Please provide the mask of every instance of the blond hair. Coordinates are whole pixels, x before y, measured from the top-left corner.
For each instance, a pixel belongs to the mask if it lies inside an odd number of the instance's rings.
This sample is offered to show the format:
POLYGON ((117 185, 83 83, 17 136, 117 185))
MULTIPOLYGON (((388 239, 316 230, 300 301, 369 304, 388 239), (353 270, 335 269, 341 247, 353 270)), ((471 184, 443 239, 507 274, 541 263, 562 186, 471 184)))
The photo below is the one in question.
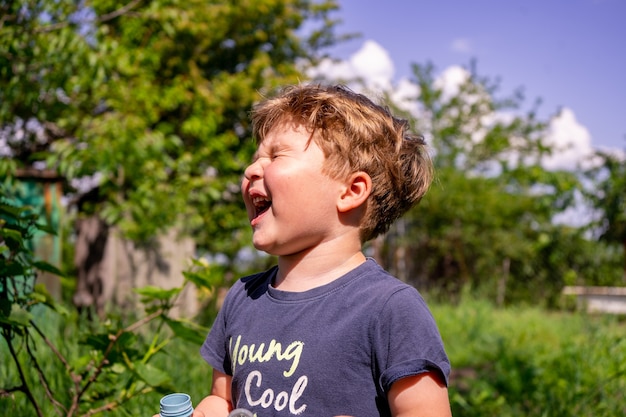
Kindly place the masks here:
POLYGON ((427 147, 423 138, 410 132, 408 121, 393 116, 387 108, 376 104, 364 95, 356 93, 343 86, 306 85, 288 86, 277 96, 261 102, 254 107, 252 113, 253 133, 258 143, 262 142, 269 132, 277 126, 286 123, 303 126, 311 133, 311 137, 327 156, 324 168, 326 174, 335 179, 346 178, 354 172, 364 171, 372 178, 372 189, 360 228, 360 241, 365 242, 387 231, 391 224, 421 199, 429 187, 433 176, 432 162, 427 152, 427 147))

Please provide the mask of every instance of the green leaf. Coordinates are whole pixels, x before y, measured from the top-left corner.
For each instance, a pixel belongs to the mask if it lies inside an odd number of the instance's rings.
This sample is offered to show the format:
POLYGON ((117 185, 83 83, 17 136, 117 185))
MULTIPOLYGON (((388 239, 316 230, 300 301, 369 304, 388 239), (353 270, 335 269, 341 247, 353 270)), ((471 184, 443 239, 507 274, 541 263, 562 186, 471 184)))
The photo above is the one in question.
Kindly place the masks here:
POLYGON ((150 364, 145 364, 141 361, 133 362, 133 371, 140 379, 146 383, 151 386, 171 386, 171 378, 168 373, 150 364))
POLYGON ((89 334, 83 337, 80 341, 80 343, 85 345, 90 346, 99 351, 104 351, 110 343, 110 335, 107 333, 102 333, 98 334, 89 334))
POLYGON ((213 288, 215 285, 215 279, 209 274, 205 272, 187 271, 183 271, 183 276, 189 281, 193 283, 196 287, 201 288, 213 288))
POLYGON ((34 292, 32 292, 28 295, 29 299, 38 303, 45 303, 46 301, 46 296, 43 294, 38 293, 34 292))
POLYGON ((6 228, 2 230, 3 235, 3 239, 12 251, 16 251, 24 248, 24 238, 22 234, 18 231, 6 228))
POLYGON ((5 323, 11 325, 15 325, 19 326, 26 327, 30 325, 30 321, 33 317, 31 313, 15 303, 11 305, 11 309, 8 316, 5 314, 5 310, 2 308, 0 308, 0 322, 5 323))
POLYGON ((24 276, 29 274, 29 270, 25 266, 18 262, 13 261, 4 262, 0 263, 0 277, 5 278, 10 278, 20 276, 24 276))
POLYGON ((56 267, 47 262, 43 261, 36 261, 32 263, 34 267, 42 271, 48 272, 54 274, 58 276, 65 276, 65 274, 60 270, 56 267))
POLYGON ((198 345, 202 344, 204 341, 209 330, 190 322, 180 320, 166 319, 165 321, 172 330, 177 337, 198 345))
POLYGON ((137 341, 137 336, 133 333, 128 332, 124 332, 117 338, 116 343, 116 348, 122 351, 128 350, 129 351, 136 345, 137 341))
POLYGON ((21 213, 25 210, 24 209, 6 204, 0 204, 0 216, 4 216, 15 220, 19 219, 21 217, 21 213))
POLYGON ((113 373, 120 374, 127 372, 128 368, 121 363, 115 363, 110 368, 113 373))
POLYGON ((76 358, 71 361, 72 368, 80 372, 81 371, 92 363, 93 359, 92 355, 87 354, 76 358))
POLYGON ((53 235, 57 235, 57 233, 56 229, 51 226, 47 225, 49 224, 37 223, 35 226, 37 229, 48 234, 53 235))
POLYGON ((147 302, 155 300, 168 300, 181 292, 182 288, 178 287, 170 289, 164 289, 159 287, 153 286, 145 286, 145 287, 134 289, 136 293, 142 296, 142 301, 147 302))
POLYGON ((49 292, 44 284, 36 284, 31 295, 34 299, 36 296, 38 300, 44 303, 49 307, 58 313, 62 315, 68 317, 69 313, 68 309, 61 303, 57 303, 55 299, 49 292))

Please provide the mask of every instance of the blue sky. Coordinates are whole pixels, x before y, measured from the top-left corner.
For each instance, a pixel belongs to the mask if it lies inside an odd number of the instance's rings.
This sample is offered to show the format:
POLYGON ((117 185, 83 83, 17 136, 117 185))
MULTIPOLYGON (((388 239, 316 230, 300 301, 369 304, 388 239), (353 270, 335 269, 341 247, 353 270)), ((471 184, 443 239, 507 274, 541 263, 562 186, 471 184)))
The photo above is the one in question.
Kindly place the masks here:
POLYGON ((340 11, 333 16, 344 21, 337 27, 340 33, 360 33, 361 37, 335 48, 332 55, 347 59, 358 51, 366 40, 373 40, 387 51, 393 63, 395 79, 410 76, 410 64, 432 62, 440 72, 451 65, 467 66, 475 58, 479 75, 501 79, 501 95, 507 95, 520 86, 524 89, 528 107, 538 98, 542 99, 541 116, 547 118, 563 107, 571 109, 577 122, 589 131, 593 147, 626 148, 626 0, 342 0, 338 0, 340 11))

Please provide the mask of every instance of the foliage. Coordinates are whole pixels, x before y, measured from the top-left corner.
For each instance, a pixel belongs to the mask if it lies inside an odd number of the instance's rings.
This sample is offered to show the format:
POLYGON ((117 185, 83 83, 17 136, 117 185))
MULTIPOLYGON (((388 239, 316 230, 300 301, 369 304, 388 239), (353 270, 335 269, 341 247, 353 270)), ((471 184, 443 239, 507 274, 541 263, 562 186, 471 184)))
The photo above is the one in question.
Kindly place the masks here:
MULTIPOLYGON (((465 295, 457 305, 429 303, 442 334, 453 368, 450 389, 450 395, 454 416, 531 416, 562 417, 586 415, 601 416, 623 415, 626 405, 622 394, 626 388, 626 345, 623 338, 624 318, 605 316, 591 316, 581 313, 548 312, 538 307, 521 307, 495 308, 491 303, 471 299, 465 295)), ((188 392, 195 404, 208 393, 210 374, 209 368, 198 353, 198 346, 175 338, 151 359, 150 363, 166 373, 177 391, 188 392)), ((91 327, 82 320, 63 320, 65 324, 60 327, 57 315, 43 324, 68 357, 68 361, 73 362, 81 355, 80 346, 60 343, 62 339, 78 333, 88 333, 91 327)), ((158 401, 162 393, 154 391, 136 396, 105 414, 110 416, 150 415, 158 411, 158 401)), ((66 387, 57 376, 61 371, 53 365, 59 363, 49 350, 42 353, 42 367, 51 378, 53 392, 67 392, 66 387)), ((29 415, 31 409, 24 396, 0 397, 0 408, 15 415, 29 415)), ((0 376, 6 381, 10 355, 5 355, 5 346, 0 346, 0 376)), ((141 350, 150 345, 151 332, 137 332, 135 348, 141 350)))
MULTIPOLYGON (((12 175, 18 167, 46 164, 68 178, 68 193, 81 193, 79 183, 89 180, 95 188, 74 201, 81 215, 97 214, 137 241, 146 240, 163 228, 178 226, 208 252, 225 255, 225 263, 209 267, 198 260, 184 277, 209 300, 202 322, 210 322, 217 308, 218 286, 234 281, 239 254, 248 241, 246 219, 238 194, 239 177, 253 150, 247 113, 254 102, 280 85, 300 81, 299 68, 317 60, 321 49, 338 42, 329 13, 337 8, 335 1, 267 0, 228 2, 209 0, 94 0, 78 2, 48 0, 8 1, 0 5, 0 139, 9 145, 11 158, 0 158, 0 176, 12 175)), ((475 374, 450 390, 456 415, 624 415, 624 345, 614 329, 623 330, 623 324, 582 316, 555 316, 533 309, 496 310, 485 304, 467 304, 463 299, 466 289, 502 302, 523 301, 558 307, 560 288, 567 283, 615 285, 616 244, 624 241, 624 162, 603 153, 601 168, 587 172, 594 192, 586 195, 602 213, 603 244, 588 239, 582 229, 555 224, 554 217, 570 207, 581 184, 574 173, 544 170, 540 161, 553 150, 544 142, 545 122, 537 119, 534 108, 520 116, 521 94, 497 99, 498 84, 471 71, 455 93, 446 92, 436 81, 432 65, 414 65, 414 80, 418 86, 416 130, 424 132, 433 146, 438 179, 424 201, 395 226, 376 249, 388 270, 422 288, 436 289, 461 303, 457 309, 442 307, 435 312, 455 366, 475 374)), ((181 288, 170 290, 148 287, 139 291, 147 310, 129 324, 126 316, 93 323, 68 311, 34 283, 37 270, 60 273, 51 266, 35 259, 25 243, 35 230, 49 231, 28 207, 13 207, 0 200, 0 325, 2 329, 0 407, 17 415, 90 415, 107 410, 114 415, 145 414, 165 391, 184 390, 198 398, 206 393, 209 377, 198 364, 197 346, 207 331, 192 322, 171 317, 169 313, 181 288)))
MULTIPOLYGON (((2 198, 0 204, 0 327, 2 331, 3 373, 0 397, 17 398, 19 392, 27 400, 28 408, 38 416, 58 415, 71 416, 88 416, 115 409, 135 397, 154 391, 162 393, 174 391, 175 387, 167 372, 153 365, 152 359, 174 339, 190 341, 196 346, 205 338, 207 330, 187 320, 174 318, 169 314, 182 288, 169 289, 147 288, 138 290, 146 307, 145 314, 128 325, 110 316, 104 323, 83 322, 84 326, 69 330, 72 323, 79 323, 39 285, 35 285, 37 270, 61 274, 53 266, 35 259, 25 243, 35 230, 48 230, 38 223, 38 216, 28 207, 13 207, 2 198), (151 338, 142 337, 140 328, 150 325, 151 338), (53 322, 58 328, 50 327, 53 322)), ((192 281, 197 286, 210 289, 215 284, 200 273, 195 273, 192 281)))
POLYGON ((385 265, 396 275, 424 290, 438 288, 445 299, 458 298, 462 289, 469 285, 474 291, 499 302, 541 302, 548 306, 556 306, 562 286, 573 283, 617 282, 611 268, 615 267, 615 255, 600 244, 592 244, 585 235, 585 229, 556 223, 554 219, 574 204, 576 194, 583 188, 579 176, 573 172, 545 169, 542 160, 553 151, 544 141, 547 123, 536 119, 536 109, 521 113, 523 97, 519 92, 508 98, 497 97, 498 84, 469 70, 463 70, 464 80, 458 84, 458 91, 449 91, 435 78, 433 65, 415 65, 414 69, 415 83, 419 88, 419 94, 410 99, 411 105, 419 110, 406 116, 414 121, 416 130, 424 134, 432 147, 437 179, 422 202, 391 230, 380 247, 379 254, 385 265), (598 269, 598 256, 609 262, 598 269))
POLYGON ((626 157, 598 150, 594 157, 602 161, 586 172, 587 177, 592 180, 592 186, 586 191, 585 195, 595 209, 601 213, 598 220, 590 226, 600 231, 600 240, 613 245, 621 246, 623 257, 623 283, 626 283, 626 157))
MULTIPOLYGON (((118 225, 127 237, 140 242, 173 225, 194 236, 201 248, 233 256, 247 240, 243 223, 245 215, 237 193, 242 170, 254 150, 247 114, 252 104, 281 84, 298 82, 298 65, 314 60, 319 49, 335 42, 334 23, 327 15, 337 7, 332 1, 271 0, 230 2, 198 0, 153 0, 149 1, 97 0, 78 2, 40 0, 28 2, 5 2, 0 49, 0 124, 9 138, 23 138, 9 141, 15 158, 21 165, 44 161, 74 184, 80 179, 90 179, 97 188, 80 200, 79 213, 99 215, 110 224, 118 225), (300 29, 308 22, 307 37, 300 29)), ((3 171, 10 171, 11 161, 0 161, 3 171)))
POLYGON ((622 393, 626 387, 626 344, 623 337, 624 323, 619 317, 589 316, 583 313, 548 312, 536 307, 515 307, 499 309, 484 301, 479 301, 464 297, 459 306, 433 305, 433 312, 441 330, 453 368, 450 396, 454 415, 470 416, 578 416, 582 415, 609 416, 623 415, 626 405, 622 393))
MULTIPOLYGON (((133 415, 150 416, 158 412, 160 396, 173 392, 188 392, 195 401, 205 394, 210 381, 210 369, 198 353, 198 345, 177 337, 171 337, 171 332, 163 327, 159 341, 163 345, 138 372, 155 388, 147 388, 145 381, 125 370, 118 364, 104 368, 98 379, 84 395, 75 416, 88 415, 125 416, 133 415), (135 378, 134 386, 129 379, 135 378), (130 393, 134 388, 135 394, 130 393)), ((41 328, 50 342, 60 350, 70 365, 82 367, 92 348, 86 343, 92 343, 93 334, 106 334, 117 326, 116 319, 98 323, 73 314, 65 316, 47 314, 40 322, 41 328)), ((51 349, 44 349, 42 345, 37 351, 39 366, 57 400, 64 406, 70 405, 73 386, 65 367, 51 349)), ((38 414, 22 392, 0 394, 0 407, 5 415, 33 416, 38 414)), ((133 333, 130 349, 124 342, 124 352, 129 358, 136 357, 138 351, 144 354, 155 347, 151 344, 158 328, 156 321, 133 333)), ((34 396, 39 399, 42 414, 46 416, 69 415, 49 401, 44 386, 40 384, 32 368, 24 368, 26 379, 33 382, 30 388, 34 396)), ((0 340, 0 376, 4 386, 17 380, 19 376, 4 340, 0 340)))
MULTIPOLYGON (((332 1, 265 0, 236 2, 155 0, 147 1, 96 0, 75 3, 42 0, 3 3, 4 18, 0 31, 0 124, 14 157, 0 160, 0 172, 10 172, 16 167, 44 161, 65 176, 71 185, 88 179, 95 188, 75 201, 80 215, 95 214, 116 225, 132 240, 144 241, 165 228, 175 227, 194 238, 202 251, 226 256, 232 270, 237 263, 237 255, 249 242, 249 229, 239 195, 239 178, 254 149, 247 113, 254 102, 278 86, 299 81, 299 68, 316 61, 323 48, 341 40, 334 34, 335 22, 328 17, 338 6, 332 1)), ((388 234, 377 255, 388 269, 423 289, 438 286, 456 296, 465 284, 471 283, 475 290, 504 302, 542 298, 552 306, 564 282, 615 284, 613 269, 618 256, 609 246, 619 237, 619 200, 621 185, 616 174, 606 179, 591 175, 599 190, 609 187, 615 192, 597 196, 597 207, 616 208, 603 219, 610 222, 608 245, 590 246, 582 229, 553 224, 554 217, 571 207, 581 184, 576 173, 546 170, 541 159, 554 151, 544 140, 547 122, 537 119, 536 106, 522 113, 523 96, 519 91, 504 99, 497 96, 499 85, 470 67, 456 91, 446 91, 436 78, 433 65, 415 65, 412 74, 420 93, 411 100, 419 112, 409 116, 432 144, 438 178, 425 200, 388 234), (615 195, 614 205, 604 200, 615 195)), ((607 169, 621 166, 606 158, 607 169)))

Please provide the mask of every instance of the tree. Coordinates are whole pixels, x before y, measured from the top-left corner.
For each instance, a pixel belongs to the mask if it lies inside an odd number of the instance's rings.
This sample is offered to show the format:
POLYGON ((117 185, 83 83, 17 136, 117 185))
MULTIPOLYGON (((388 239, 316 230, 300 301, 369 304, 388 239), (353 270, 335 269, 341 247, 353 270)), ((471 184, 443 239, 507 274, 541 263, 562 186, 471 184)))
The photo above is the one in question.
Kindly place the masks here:
POLYGON ((43 158, 40 152, 47 150, 52 142, 67 135, 76 127, 70 125, 72 118, 80 120, 96 107, 89 90, 84 90, 89 81, 95 82, 99 79, 90 46, 79 33, 76 16, 80 9, 73 4, 43 0, 39 1, 3 1, 0 7, 0 116, 0 139, 11 149, 3 151, 3 156, 11 156, 13 160, 4 158, 1 162, 2 173, 6 175, 17 165, 29 165, 43 158))
MULTIPOLYGON (((557 217, 575 207, 582 186, 579 172, 546 168, 546 158, 558 152, 547 139, 549 121, 537 118, 538 101, 526 111, 523 107, 524 97, 520 89, 504 99, 499 94, 499 83, 477 73, 475 63, 468 68, 452 67, 437 75, 433 64, 414 64, 412 79, 402 81, 386 91, 376 91, 397 114, 401 114, 412 123, 415 131, 423 135, 431 148, 436 172, 435 181, 422 201, 390 228, 389 232, 372 243, 368 251, 396 276, 432 293, 438 292, 444 300, 454 300, 466 289, 501 303, 516 301, 541 302, 548 306, 558 305, 562 286, 575 283, 607 283, 606 273, 614 267, 613 256, 605 246, 593 244, 585 235, 585 229, 557 222, 557 217)), ((380 88, 364 79, 349 78, 340 80, 358 91, 380 88)), ((322 79, 323 73, 311 71, 322 79)))
POLYGON ((553 306, 566 278, 577 271, 577 264, 568 266, 569 259, 561 259, 559 263, 549 262, 565 243, 579 242, 583 232, 552 223, 553 218, 572 204, 579 182, 575 174, 564 171, 549 171, 542 166, 542 158, 553 150, 544 142, 546 122, 537 119, 535 107, 526 113, 519 111, 524 98, 519 91, 504 100, 497 97, 498 84, 476 74, 475 68, 461 71, 464 78, 456 87, 456 91, 447 90, 435 77, 433 65, 414 65, 415 84, 419 87, 419 94, 408 100, 419 110, 406 116, 414 120, 415 130, 424 134, 432 146, 437 178, 424 200, 406 216, 399 226, 392 228, 382 247, 386 266, 400 276, 404 276, 420 288, 441 291, 448 296, 458 294, 462 288, 469 287, 501 303, 507 300, 535 299, 539 296, 553 306), (398 271, 397 250, 404 255, 402 264, 407 271, 398 271))
POLYGON ((247 113, 254 102, 280 85, 299 81, 299 65, 316 59, 322 48, 336 41, 328 14, 337 7, 333 1, 314 2, 295 0, 199 1, 154 0, 150 1, 95 0, 88 2, 37 1, 4 3, 5 18, 0 29, 6 52, 0 54, 2 68, 0 121, 6 136, 15 137, 32 130, 29 140, 9 141, 14 159, 25 165, 42 160, 65 176, 70 184, 90 178, 96 187, 78 199, 79 217, 97 216, 107 225, 117 225, 128 238, 145 243, 162 230, 174 227, 194 237, 204 250, 227 255, 231 260, 246 241, 245 215, 238 195, 239 178, 254 149, 247 113), (321 22, 318 29, 301 30, 306 22, 321 22))
MULTIPOLYGON (((27 243, 35 232, 55 233, 43 225, 39 216, 30 206, 16 207, 3 196, 7 190, 0 183, 0 290, 0 351, 10 359, 8 369, 3 369, 3 378, 0 384, 0 398, 21 393, 27 400, 33 415, 91 416, 120 407, 133 398, 155 391, 170 392, 175 389, 169 374, 152 363, 153 358, 175 338, 191 341, 196 345, 202 343, 208 330, 185 320, 172 318, 169 314, 183 288, 164 289, 147 287, 139 290, 146 307, 145 311, 135 322, 125 325, 112 318, 99 325, 91 323, 83 328, 74 323, 80 334, 62 338, 62 346, 54 342, 49 324, 60 316, 64 318, 64 327, 73 322, 68 311, 49 294, 41 284, 36 284, 37 274, 43 271, 62 275, 56 267, 35 258, 27 243), (152 331, 149 343, 137 330, 153 322, 160 324, 152 331)), ((186 281, 206 289, 214 288, 215 281, 198 262, 186 275, 186 281)))
POLYGON ((586 172, 588 178, 592 180, 592 186, 588 188, 585 194, 593 207, 600 213, 598 220, 590 226, 598 231, 600 240, 612 245, 617 245, 622 247, 623 275, 622 281, 626 284, 626 158, 617 154, 598 150, 595 155, 601 162, 586 172))

